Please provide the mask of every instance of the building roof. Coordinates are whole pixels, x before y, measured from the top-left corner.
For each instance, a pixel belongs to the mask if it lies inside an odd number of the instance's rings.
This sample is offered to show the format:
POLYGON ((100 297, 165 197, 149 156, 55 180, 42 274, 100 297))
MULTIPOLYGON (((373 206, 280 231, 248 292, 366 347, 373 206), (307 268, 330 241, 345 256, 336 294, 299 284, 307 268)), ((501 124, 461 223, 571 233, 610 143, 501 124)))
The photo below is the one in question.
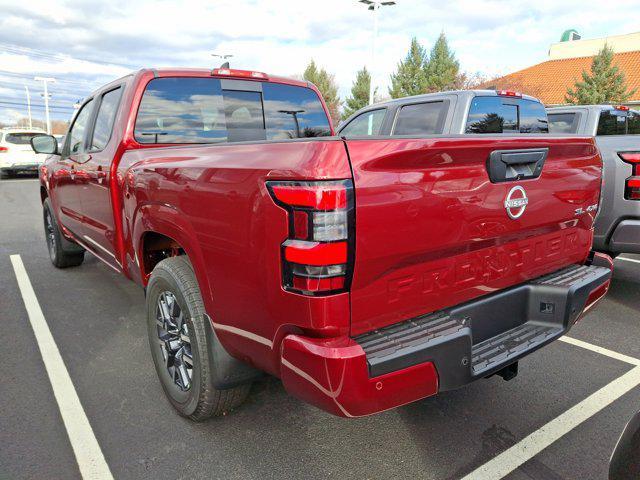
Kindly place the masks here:
MULTIPOLYGON (((569 87, 573 87, 576 81, 581 79, 582 70, 590 72, 593 56, 585 57, 549 60, 527 68, 484 83, 479 88, 489 88, 517 90, 538 98, 546 105, 557 105, 565 103, 565 95, 569 87)), ((624 72, 627 86, 629 90, 638 89, 626 103, 640 103, 640 50, 628 52, 614 53, 613 64, 617 66, 624 72)))

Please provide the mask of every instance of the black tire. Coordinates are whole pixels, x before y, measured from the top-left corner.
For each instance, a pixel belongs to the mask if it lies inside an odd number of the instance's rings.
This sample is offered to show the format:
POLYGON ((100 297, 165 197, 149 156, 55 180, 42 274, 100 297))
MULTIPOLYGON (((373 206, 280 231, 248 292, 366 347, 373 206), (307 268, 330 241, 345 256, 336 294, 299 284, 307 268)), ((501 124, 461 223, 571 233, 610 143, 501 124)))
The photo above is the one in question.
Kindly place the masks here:
POLYGON ((160 261, 152 272, 146 291, 146 309, 149 340, 152 356, 160 382, 167 397, 179 414, 195 421, 202 421, 214 416, 221 415, 240 405, 246 398, 250 389, 250 383, 223 390, 216 389, 212 383, 213 359, 213 348, 223 348, 208 342, 207 330, 209 321, 206 315, 200 291, 192 266, 186 256, 177 256, 160 261), (184 371, 191 373, 190 384, 181 381, 180 369, 183 369, 182 378, 186 378, 184 371), (174 329, 167 328, 167 312, 173 320, 174 329), (177 340, 183 344, 179 349, 170 341, 177 340), (161 311, 162 300, 167 308, 163 315, 161 311), (188 342, 181 341, 186 335, 188 342))
POLYGON ((46 240, 50 258, 53 265, 59 268, 65 268, 80 265, 84 259, 84 249, 78 245, 66 239, 63 235, 60 229, 53 211, 49 198, 46 198, 43 203, 43 216, 46 240))

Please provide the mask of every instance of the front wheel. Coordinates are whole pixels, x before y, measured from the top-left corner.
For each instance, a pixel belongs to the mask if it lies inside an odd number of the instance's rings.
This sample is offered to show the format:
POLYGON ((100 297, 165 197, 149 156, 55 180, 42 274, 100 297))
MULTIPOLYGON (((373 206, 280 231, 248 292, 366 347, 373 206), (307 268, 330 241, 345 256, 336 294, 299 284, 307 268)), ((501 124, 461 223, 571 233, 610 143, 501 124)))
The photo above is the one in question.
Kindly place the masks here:
POLYGON ((166 395, 176 410, 182 415, 196 421, 201 421, 213 416, 221 415, 241 404, 249 394, 250 383, 223 390, 215 388, 212 381, 213 361, 213 348, 223 348, 218 345, 212 345, 207 342, 207 328, 210 328, 199 288, 191 265, 185 256, 177 256, 160 261, 152 272, 146 293, 147 326, 151 351, 156 370, 166 395))
POLYGON ((71 242, 64 237, 56 220, 49 198, 45 198, 43 205, 43 214, 44 224, 47 246, 50 258, 53 265, 59 268, 63 268, 80 265, 84 259, 84 249, 78 245, 71 242))

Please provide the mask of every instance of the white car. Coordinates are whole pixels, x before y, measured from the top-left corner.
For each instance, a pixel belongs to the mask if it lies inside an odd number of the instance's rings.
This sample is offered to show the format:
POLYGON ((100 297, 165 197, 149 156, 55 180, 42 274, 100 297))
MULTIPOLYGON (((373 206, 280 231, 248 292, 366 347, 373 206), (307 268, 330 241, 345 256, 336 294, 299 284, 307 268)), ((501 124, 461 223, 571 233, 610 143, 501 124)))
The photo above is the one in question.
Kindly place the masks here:
POLYGON ((19 172, 37 173, 39 166, 43 163, 47 156, 42 154, 36 154, 33 150, 30 143, 31 138, 38 135, 46 134, 44 130, 36 129, 12 128, 0 129, 0 178, 5 178, 19 172))

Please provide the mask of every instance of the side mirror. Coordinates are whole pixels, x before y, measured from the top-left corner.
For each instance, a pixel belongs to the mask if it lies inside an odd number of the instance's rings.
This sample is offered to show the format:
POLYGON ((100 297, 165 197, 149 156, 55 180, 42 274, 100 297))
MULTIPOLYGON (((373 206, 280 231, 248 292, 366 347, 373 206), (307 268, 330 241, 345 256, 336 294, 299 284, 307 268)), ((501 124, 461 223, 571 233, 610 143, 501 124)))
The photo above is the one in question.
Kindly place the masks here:
POLYGON ((30 142, 33 150, 37 153, 44 154, 58 154, 58 146, 57 141, 54 136, 48 135, 38 135, 31 138, 30 142))
POLYGON ((629 422, 624 430, 612 455, 609 468, 609 480, 635 480, 640 478, 640 412, 638 412, 629 422))

